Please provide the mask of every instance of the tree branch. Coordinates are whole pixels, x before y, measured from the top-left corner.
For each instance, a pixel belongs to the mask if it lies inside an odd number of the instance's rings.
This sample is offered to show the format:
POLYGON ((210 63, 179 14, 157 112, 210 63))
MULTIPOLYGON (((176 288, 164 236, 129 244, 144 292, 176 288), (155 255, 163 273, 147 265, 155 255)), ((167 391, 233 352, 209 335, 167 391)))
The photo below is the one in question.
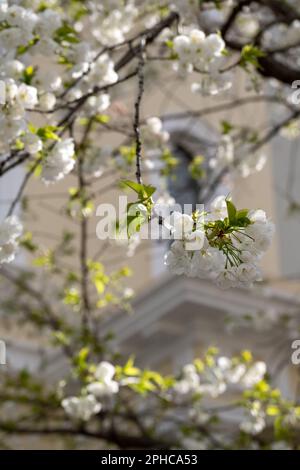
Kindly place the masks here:
POLYGON ((102 431, 92 431, 82 427, 76 429, 69 426, 59 427, 37 428, 33 428, 26 426, 12 427, 10 423, 0 422, 0 430, 1 430, 9 434, 25 434, 30 435, 30 434, 43 436, 44 435, 57 435, 82 436, 87 438, 100 439, 116 444, 123 449, 168 449, 172 445, 169 443, 165 443, 160 439, 130 435, 129 433, 119 433, 114 430, 102 431))
POLYGON ((133 127, 135 135, 136 149, 136 178, 138 183, 140 184, 142 183, 141 170, 141 155, 142 147, 140 133, 140 110, 141 102, 144 90, 144 54, 145 40, 141 40, 140 48, 138 54, 139 58, 138 73, 138 93, 136 101, 134 106, 135 108, 135 113, 133 127))

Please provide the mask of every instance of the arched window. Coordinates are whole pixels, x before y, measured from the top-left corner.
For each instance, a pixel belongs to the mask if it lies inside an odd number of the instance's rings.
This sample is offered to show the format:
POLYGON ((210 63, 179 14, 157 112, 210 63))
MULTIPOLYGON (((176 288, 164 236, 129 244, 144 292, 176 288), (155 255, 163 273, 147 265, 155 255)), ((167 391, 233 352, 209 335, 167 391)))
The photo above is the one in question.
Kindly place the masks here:
POLYGON ((213 127, 204 121, 195 118, 171 119, 164 119, 164 128, 170 133, 170 139, 169 143, 172 153, 178 160, 178 164, 173 174, 175 177, 168 178, 168 189, 170 193, 179 205, 190 204, 194 206, 198 203, 204 203, 200 199, 201 190, 206 183, 212 171, 209 166, 209 162, 216 154, 218 142, 220 136, 213 127), (204 158, 203 166, 206 176, 202 179, 197 180, 193 178, 189 170, 189 166, 195 157, 201 154, 204 158))

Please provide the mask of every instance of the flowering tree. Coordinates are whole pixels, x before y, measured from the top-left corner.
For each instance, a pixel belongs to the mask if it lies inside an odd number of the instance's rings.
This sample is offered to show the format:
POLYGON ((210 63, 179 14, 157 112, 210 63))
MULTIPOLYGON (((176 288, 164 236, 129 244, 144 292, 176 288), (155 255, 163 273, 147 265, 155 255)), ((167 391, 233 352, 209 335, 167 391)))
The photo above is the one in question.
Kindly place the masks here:
POLYGON ((15 312, 21 322, 31 323, 38 331, 43 330, 48 342, 61 350, 70 370, 57 386, 50 386, 27 372, 1 372, 1 413, 0 428, 3 446, 8 445, 10 434, 53 435, 85 439, 123 448, 298 448, 300 407, 286 400, 268 383, 265 363, 254 361, 248 350, 233 358, 221 357, 213 347, 204 357, 186 365, 177 377, 138 368, 131 357, 117 361, 109 349, 109 339, 101 336, 101 321, 113 308, 128 309, 131 292, 123 286, 130 269, 122 268, 113 272, 98 259, 89 257, 88 228, 94 209, 94 202, 105 186, 103 182, 108 174, 134 197, 123 216, 109 225, 114 243, 125 245, 133 253, 141 235, 150 228, 161 235, 172 240, 164 262, 174 274, 210 279, 221 287, 246 287, 261 279, 259 261, 271 242, 274 227, 262 209, 238 209, 227 195, 214 198, 209 207, 184 215, 174 206, 175 202, 165 191, 166 183, 178 163, 169 146, 170 136, 163 126, 163 116, 142 118, 141 108, 147 89, 147 76, 166 67, 197 95, 221 95, 234 87, 236 76, 244 75, 251 94, 245 98, 227 101, 199 111, 185 110, 173 116, 199 118, 212 113, 257 102, 268 102, 280 107, 282 118, 264 132, 254 134, 251 127, 239 129, 228 122, 222 122, 222 134, 214 157, 205 167, 203 158, 197 154, 190 163, 189 172, 202 185, 201 204, 211 201, 220 182, 227 176, 241 175, 245 177, 263 167, 264 159, 258 150, 280 132, 288 138, 298 133, 300 111, 290 97, 288 86, 298 78, 297 57, 300 45, 300 9, 298 1, 225 1, 185 0, 153 1, 113 0, 107 1, 5 0, 0 3, 0 45, 2 56, 0 67, 1 131, 0 177, 4 178, 18 166, 24 167, 24 177, 0 227, 0 261, 3 283, 2 310, 8 314, 15 312), (42 254, 25 220, 30 208, 25 194, 28 182, 33 178, 40 178, 48 188, 68 175, 75 177, 76 185, 67 177, 64 214, 78 228, 79 248, 74 249, 72 233, 57 234, 58 246, 42 254), (126 117, 113 111, 114 101, 131 82, 137 83, 132 110, 126 117), (35 269, 16 267, 13 261, 19 246, 34 257, 35 269), (161 186, 154 187, 146 180, 153 151, 159 164, 161 186), (122 144, 108 150, 97 136, 116 132, 123 137, 122 144), (79 270, 69 270, 64 261, 78 254, 79 270), (22 202, 21 222, 15 214, 22 202), (223 395, 223 403, 212 401, 223 395), (11 413, 11 402, 17 405, 11 413))

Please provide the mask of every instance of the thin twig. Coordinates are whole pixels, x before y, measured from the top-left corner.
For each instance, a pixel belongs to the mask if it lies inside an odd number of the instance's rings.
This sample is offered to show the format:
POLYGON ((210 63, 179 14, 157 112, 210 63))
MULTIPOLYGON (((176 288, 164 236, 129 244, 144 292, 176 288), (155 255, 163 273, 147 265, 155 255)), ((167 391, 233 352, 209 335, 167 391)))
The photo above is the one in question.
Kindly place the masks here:
POLYGON ((135 109, 135 113, 133 127, 135 136, 136 148, 136 178, 138 183, 140 184, 142 183, 141 168, 141 157, 142 147, 140 131, 140 111, 141 103, 144 91, 144 67, 145 63, 144 56, 145 38, 142 38, 138 54, 139 59, 138 70, 138 93, 136 101, 134 105, 135 109))
MULTIPOLYGON (((88 275, 89 275, 87 263, 87 250, 88 228, 88 221, 86 216, 81 212, 80 233, 80 254, 79 252, 80 260, 81 282, 82 308, 82 317, 84 326, 87 327, 89 313, 91 309, 88 288, 88 275)), ((93 118, 90 118, 86 126, 85 131, 79 146, 77 167, 78 171, 78 187, 80 196, 85 199, 86 195, 85 194, 86 184, 83 172, 84 151, 86 142, 92 129, 93 122, 93 118)))
POLYGON ((13 214, 14 211, 16 206, 20 200, 25 189, 31 177, 36 169, 40 163, 40 159, 38 159, 33 166, 29 169, 24 178, 20 186, 16 196, 12 202, 10 206, 8 211, 7 216, 8 217, 13 214))

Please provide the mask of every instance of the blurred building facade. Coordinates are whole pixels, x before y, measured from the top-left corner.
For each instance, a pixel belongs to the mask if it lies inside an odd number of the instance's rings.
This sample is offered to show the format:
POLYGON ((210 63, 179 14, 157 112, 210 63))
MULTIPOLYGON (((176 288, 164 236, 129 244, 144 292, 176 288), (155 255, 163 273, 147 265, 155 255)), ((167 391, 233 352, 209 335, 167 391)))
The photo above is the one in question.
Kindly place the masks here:
MULTIPOLYGON (((262 171, 243 179, 235 176, 234 185, 228 178, 217 190, 217 194, 231 193, 239 207, 263 208, 274 221, 277 229, 272 246, 263 260, 264 283, 250 291, 238 290, 223 291, 203 280, 169 277, 163 263, 163 254, 166 249, 166 244, 148 241, 143 242, 133 257, 127 259, 122 249, 108 246, 100 259, 110 270, 127 263, 133 270, 134 274, 130 282, 136 293, 133 314, 117 313, 104 320, 104 332, 115 332, 114 348, 125 354, 135 354, 137 361, 142 365, 172 372, 204 351, 210 345, 218 346, 222 354, 234 354, 243 349, 252 349, 257 357, 265 360, 276 369, 279 356, 276 352, 276 331, 258 333, 255 329, 245 328, 238 333, 228 327, 228 315, 240 316, 259 311, 281 312, 300 311, 298 297, 300 290, 300 252, 299 248, 300 218, 289 215, 290 189, 294 199, 300 201, 299 186, 297 182, 300 170, 299 141, 290 142, 278 137, 262 149, 269 157, 262 171)), ((165 119, 165 126, 169 130, 180 153, 202 145, 201 153, 205 154, 205 141, 216 142, 220 134, 220 121, 226 120, 240 126, 252 124, 259 130, 271 122, 271 109, 264 104, 255 103, 221 112, 210 114, 208 118, 176 121, 165 119)), ((63 204, 68 186, 74 186, 74 178, 70 176, 67 180, 46 188, 37 180, 33 180, 28 188, 27 195, 31 205, 31 215, 26 216, 25 220, 38 243, 46 247, 54 245, 55 234, 65 229, 70 230, 70 223, 58 207, 63 204)), ((174 78, 167 70, 165 80, 153 74, 152 84, 143 104, 143 113, 145 117, 166 115, 188 109, 197 110, 211 106, 218 102, 228 102, 245 93, 243 80, 234 85, 234 93, 215 100, 192 94, 184 83, 174 78)), ((51 379, 57 379, 64 369, 64 363, 59 361, 57 354, 50 349, 45 352, 42 338, 29 328, 22 331, 11 322, 2 322, 0 326, 0 337, 7 342, 8 363, 17 368, 28 366, 33 370, 38 370, 42 364, 48 363, 47 373, 51 379)), ((1 217, 5 214, 9 202, 15 195, 23 170, 19 168, 0 183, 1 217)), ((295 367, 290 364, 290 343, 288 339, 283 349, 287 365, 278 377, 279 385, 290 395, 295 388, 295 367)), ((109 202, 118 203, 118 193, 113 184, 113 179, 99 180, 99 188, 105 189, 96 203, 109 202)), ((101 242, 96 238, 95 229, 98 219, 93 215, 90 225, 89 257, 101 250, 101 242)), ((127 115, 133 107, 128 97, 134 96, 135 84, 129 84, 126 94, 114 97, 127 115)), ((183 201, 197 195, 198 188, 188 181, 186 189, 177 187, 177 192, 183 201)), ((103 145, 121 142, 119 135, 103 133, 103 145)), ((30 262, 22 257, 18 262, 24 267, 30 262)), ((154 183, 158 177, 154 174, 149 179, 154 183)), ((73 268, 78 269, 76 259, 73 268)), ((212 151, 207 146, 207 154, 212 151)))

